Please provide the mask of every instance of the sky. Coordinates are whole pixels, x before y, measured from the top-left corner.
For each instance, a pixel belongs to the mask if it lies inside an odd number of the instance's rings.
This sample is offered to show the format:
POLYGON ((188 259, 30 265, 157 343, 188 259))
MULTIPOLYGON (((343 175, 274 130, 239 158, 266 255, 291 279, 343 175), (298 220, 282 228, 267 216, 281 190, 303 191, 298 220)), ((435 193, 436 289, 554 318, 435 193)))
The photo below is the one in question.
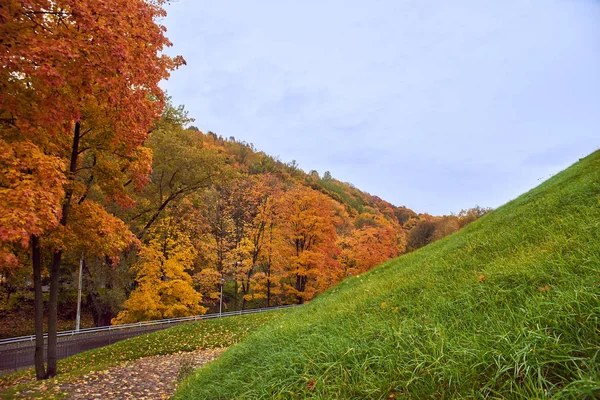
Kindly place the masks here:
POLYGON ((176 105, 184 104, 199 129, 254 144, 256 148, 285 162, 296 160, 302 170, 330 171, 333 177, 400 206, 437 215, 447 214, 478 205, 495 208, 516 197, 600 147, 600 0, 280 0, 232 1, 178 0, 165 7, 168 15, 162 22, 173 45, 166 53, 185 57, 187 63, 162 84, 176 105))

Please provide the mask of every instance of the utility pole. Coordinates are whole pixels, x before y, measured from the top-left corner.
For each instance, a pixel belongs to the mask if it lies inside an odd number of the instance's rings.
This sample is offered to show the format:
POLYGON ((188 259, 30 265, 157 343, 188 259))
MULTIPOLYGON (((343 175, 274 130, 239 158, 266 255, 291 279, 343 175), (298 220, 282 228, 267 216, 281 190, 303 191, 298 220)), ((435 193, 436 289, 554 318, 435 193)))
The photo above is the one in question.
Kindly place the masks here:
POLYGON ((80 260, 79 272, 78 289, 77 308, 76 323, 76 327, 74 331, 79 332, 80 328, 81 308, 82 285, 82 273, 84 258, 84 254, 82 253, 80 260))
POLYGON ((221 278, 220 281, 221 286, 220 291, 220 300, 219 317, 223 316, 222 315, 222 311, 223 297, 223 286, 225 282, 225 279, 223 278, 221 278))

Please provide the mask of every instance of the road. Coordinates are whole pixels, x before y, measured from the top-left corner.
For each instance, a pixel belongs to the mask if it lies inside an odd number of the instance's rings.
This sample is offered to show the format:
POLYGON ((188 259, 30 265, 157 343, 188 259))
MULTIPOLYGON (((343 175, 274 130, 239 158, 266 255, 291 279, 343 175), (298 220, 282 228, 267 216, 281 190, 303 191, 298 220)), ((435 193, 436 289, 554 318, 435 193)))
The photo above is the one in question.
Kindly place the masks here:
MULTIPOLYGON (((164 325, 160 325, 137 327, 127 329, 86 334, 86 335, 67 336, 59 337, 57 343, 57 358, 62 359, 78 353, 84 351, 108 345, 125 339, 171 327, 175 324, 164 325)), ((8 345, 4 345, 0 347, 0 374, 10 372, 32 366, 34 365, 34 360, 35 342, 21 342, 8 345)))

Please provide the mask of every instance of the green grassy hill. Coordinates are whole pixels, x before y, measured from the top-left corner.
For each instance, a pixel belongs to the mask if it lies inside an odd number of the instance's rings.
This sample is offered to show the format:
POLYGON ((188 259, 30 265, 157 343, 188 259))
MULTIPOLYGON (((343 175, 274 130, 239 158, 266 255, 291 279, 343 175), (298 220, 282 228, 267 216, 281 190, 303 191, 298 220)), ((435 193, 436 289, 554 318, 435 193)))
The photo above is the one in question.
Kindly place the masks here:
POLYGON ((252 334, 211 365, 198 371, 187 380, 177 393, 178 399, 207 398, 345 398, 349 399, 426 398, 600 398, 600 152, 596 152, 524 195, 476 221, 461 231, 415 252, 386 263, 363 275, 350 278, 323 294, 306 306, 296 309, 252 334))

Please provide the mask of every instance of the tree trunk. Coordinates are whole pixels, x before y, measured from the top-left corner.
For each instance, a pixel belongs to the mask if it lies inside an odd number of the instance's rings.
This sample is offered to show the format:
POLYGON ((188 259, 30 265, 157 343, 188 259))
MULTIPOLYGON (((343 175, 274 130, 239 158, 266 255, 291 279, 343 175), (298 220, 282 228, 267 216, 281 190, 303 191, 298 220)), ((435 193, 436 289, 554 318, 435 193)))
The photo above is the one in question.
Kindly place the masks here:
POLYGON ((269 228, 269 249, 267 267, 266 276, 267 274, 267 307, 271 307, 271 278, 272 258, 271 258, 273 246, 273 232, 274 224, 275 223, 271 222, 269 228))
POLYGON ((234 302, 233 300, 234 306, 234 310, 239 310, 239 306, 238 291, 238 283, 237 279, 234 279, 234 302))
POLYGON ((112 311, 107 309, 106 305, 102 304, 101 300, 98 297, 98 292, 88 292, 88 303, 91 303, 92 307, 91 308, 95 326, 98 327, 111 325, 111 321, 114 315, 112 311))
MULTIPOLYGON (((49 378, 57 375, 57 359, 56 355, 57 337, 57 313, 60 267, 62 256, 62 250, 55 250, 53 257, 50 274, 50 296, 48 308, 48 334, 47 357, 47 370, 46 377, 49 378)), ((66 227, 73 193, 72 185, 74 181, 77 169, 77 162, 79 151, 79 145, 81 129, 81 124, 78 120, 75 124, 69 172, 70 181, 65 194, 60 224, 66 227)))
POLYGON ((241 309, 244 311, 247 303, 246 297, 249 293, 251 282, 251 275, 255 265, 253 262, 253 265, 249 271, 246 275, 246 277, 245 282, 243 279, 242 282, 242 289, 243 293, 242 300, 242 305, 241 309))
POLYGON ((246 304, 247 303, 246 296, 249 290, 249 281, 247 287, 242 281, 242 299, 241 310, 245 310, 246 304))
POLYGON ((102 313, 97 315, 95 319, 95 324, 100 327, 105 326, 110 326, 111 324, 111 320, 112 320, 114 316, 112 312, 110 311, 106 311, 102 313))
POLYGON ((44 354, 44 346, 43 305, 43 300, 41 274, 41 262, 39 242, 39 238, 34 235, 31 236, 32 250, 32 263, 33 271, 34 291, 35 295, 34 299, 35 321, 35 335, 36 339, 35 344, 35 354, 34 359, 35 363, 36 377, 39 380, 44 379, 45 375, 44 354))
POLYGON ((271 301, 271 283, 270 279, 267 279, 267 307, 270 307, 271 301))
POLYGON ((296 290, 300 293, 298 296, 298 304, 303 304, 304 302, 304 293, 306 286, 307 277, 303 275, 297 274, 296 277, 296 290))

